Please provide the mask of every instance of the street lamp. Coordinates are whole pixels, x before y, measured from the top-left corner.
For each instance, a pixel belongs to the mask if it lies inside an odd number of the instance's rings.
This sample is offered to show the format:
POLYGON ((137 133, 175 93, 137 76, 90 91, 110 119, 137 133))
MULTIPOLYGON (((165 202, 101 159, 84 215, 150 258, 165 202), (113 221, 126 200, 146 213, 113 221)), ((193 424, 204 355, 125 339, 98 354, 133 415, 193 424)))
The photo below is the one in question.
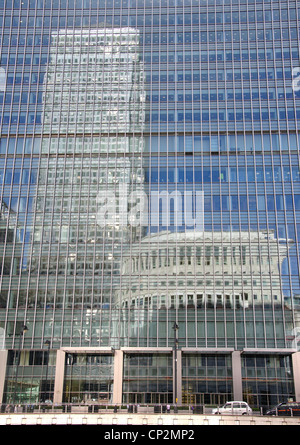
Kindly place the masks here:
POLYGON ((175 321, 173 326, 174 332, 174 393, 173 402, 175 406, 177 403, 177 353, 178 343, 177 332, 179 328, 178 324, 175 321))
MULTIPOLYGON (((48 341, 47 339, 45 342, 45 346, 46 344, 48 348, 47 358, 46 369, 46 375, 45 384, 47 390, 48 383, 47 385, 48 379, 48 375, 49 359, 50 343, 49 339, 48 341)), ((46 402, 47 398, 47 391, 45 391, 44 394, 44 402, 46 402)), ((49 397, 49 392, 48 394, 48 399, 49 397)))
POLYGON ((21 344, 23 336, 28 330, 27 326, 25 324, 22 328, 22 329, 19 334, 19 344, 17 354, 15 357, 15 360, 17 356, 15 379, 14 389, 12 402, 13 402, 14 405, 15 403, 16 390, 17 382, 19 368, 20 354, 21 348, 21 344))

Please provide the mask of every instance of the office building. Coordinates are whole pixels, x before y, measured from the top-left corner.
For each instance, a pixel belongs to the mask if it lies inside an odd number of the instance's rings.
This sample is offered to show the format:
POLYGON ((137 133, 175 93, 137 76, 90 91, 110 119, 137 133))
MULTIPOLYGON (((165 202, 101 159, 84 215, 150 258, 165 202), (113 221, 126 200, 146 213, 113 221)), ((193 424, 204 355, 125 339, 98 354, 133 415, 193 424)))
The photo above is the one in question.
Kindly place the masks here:
POLYGON ((299 336, 299 227, 300 212, 299 119, 300 85, 299 35, 300 1, 248 0, 61 0, 0 0, 2 15, 0 82, 1 123, 0 148, 1 214, 0 223, 1 266, 0 295, 0 392, 3 403, 34 403, 47 400, 60 403, 220 404, 228 400, 245 400, 254 408, 276 404, 285 399, 300 399, 299 336))

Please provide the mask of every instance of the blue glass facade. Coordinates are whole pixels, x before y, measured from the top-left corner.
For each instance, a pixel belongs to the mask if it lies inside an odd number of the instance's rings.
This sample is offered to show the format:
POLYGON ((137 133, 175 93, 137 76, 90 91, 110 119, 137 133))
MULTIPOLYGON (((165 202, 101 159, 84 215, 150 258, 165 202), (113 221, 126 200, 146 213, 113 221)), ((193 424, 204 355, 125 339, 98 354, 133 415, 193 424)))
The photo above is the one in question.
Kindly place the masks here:
POLYGON ((254 406, 267 405, 298 396, 298 379, 295 367, 299 326, 299 260, 300 176, 299 153, 300 85, 299 35, 300 3, 296 0, 281 1, 267 0, 165 0, 0 0, 1 13, 0 116, 1 247, 0 320, 2 351, 7 352, 7 371, 2 393, 3 401, 36 401, 47 396, 62 401, 95 400, 152 403, 172 401, 176 391, 180 403, 219 403, 239 395, 254 406), (180 355, 180 378, 175 392, 173 362, 175 353, 180 355), (240 354, 241 382, 235 381, 235 351, 240 354), (122 362, 123 380, 116 385, 113 368, 122 362), (58 373, 56 364, 60 353, 65 355, 64 372, 58 373), (174 322, 178 325, 176 349, 174 353, 174 322), (19 333, 24 324, 29 329, 24 336, 19 333), (50 354, 45 349, 45 340, 50 340, 50 354))

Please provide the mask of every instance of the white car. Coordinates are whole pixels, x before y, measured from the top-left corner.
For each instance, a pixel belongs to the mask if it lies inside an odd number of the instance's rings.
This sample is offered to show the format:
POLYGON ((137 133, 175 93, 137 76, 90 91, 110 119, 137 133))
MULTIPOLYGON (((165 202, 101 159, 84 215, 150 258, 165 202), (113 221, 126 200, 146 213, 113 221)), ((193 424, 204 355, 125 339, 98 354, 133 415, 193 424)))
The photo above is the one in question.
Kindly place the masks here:
POLYGON ((252 415, 252 410, 246 402, 240 401, 229 401, 231 402, 227 402, 222 406, 212 410, 213 415, 214 414, 227 415, 252 415))

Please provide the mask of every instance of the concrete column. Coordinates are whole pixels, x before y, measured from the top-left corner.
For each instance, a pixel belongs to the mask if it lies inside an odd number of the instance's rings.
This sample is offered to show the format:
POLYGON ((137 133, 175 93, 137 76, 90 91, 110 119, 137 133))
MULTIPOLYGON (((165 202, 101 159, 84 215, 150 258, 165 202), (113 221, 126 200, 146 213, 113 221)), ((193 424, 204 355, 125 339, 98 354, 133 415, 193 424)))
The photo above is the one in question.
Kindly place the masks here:
POLYGON ((178 405, 181 405, 182 403, 182 352, 181 350, 177 350, 177 389, 178 405))
POLYGON ((56 404, 61 404, 63 399, 64 378, 65 368, 65 351, 59 350, 57 351, 56 362, 55 376, 54 393, 54 398, 53 403, 56 404))
POLYGON ((293 375, 294 381, 295 395, 296 401, 300 401, 300 352, 296 351, 298 352, 293 353, 292 356, 293 375))
POLYGON ((114 353, 114 376, 113 397, 113 403, 117 404, 121 404, 122 403, 122 399, 123 377, 123 351, 121 350, 115 350, 114 353))
POLYGON ((3 395, 5 382, 6 372, 7 361, 8 351, 6 350, 0 350, 0 403, 3 403, 3 395))
POLYGON ((242 378, 242 374, 241 355, 241 351, 233 351, 232 354, 232 367, 233 389, 233 399, 238 401, 242 401, 243 399, 242 378))

